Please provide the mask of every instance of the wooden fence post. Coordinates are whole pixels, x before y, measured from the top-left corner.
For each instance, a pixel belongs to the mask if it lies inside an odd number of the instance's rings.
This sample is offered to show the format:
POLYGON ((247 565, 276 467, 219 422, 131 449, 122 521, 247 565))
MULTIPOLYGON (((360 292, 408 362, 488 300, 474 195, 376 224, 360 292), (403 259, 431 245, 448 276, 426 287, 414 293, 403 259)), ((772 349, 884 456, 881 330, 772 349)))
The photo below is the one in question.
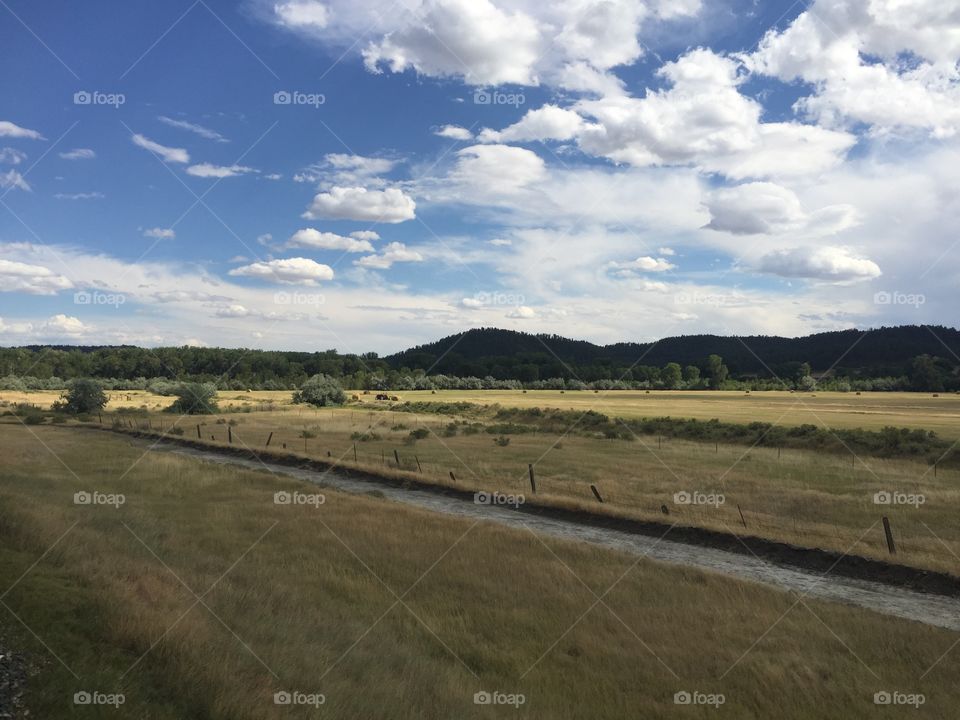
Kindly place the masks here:
POLYGON ((197 430, 197 435, 198 439, 202 439, 201 432, 201 428, 200 424, 197 424, 196 428, 197 430))
POLYGON ((422 474, 422 468, 418 458, 419 457, 415 455, 415 460, 418 467, 419 472, 422 474))
POLYGON ((456 478, 452 470, 450 472, 449 470, 449 475, 452 481, 455 482, 456 482, 456 478))
POLYGON ((353 445, 354 457, 356 463, 357 461, 357 450, 356 443, 354 443, 353 445))
POLYGON ((887 516, 883 516, 882 519, 888 550, 891 555, 896 555, 896 549, 893 537, 889 520, 887 516))
POLYGON ((399 457, 398 452, 395 448, 394 450, 394 454, 396 463, 398 468, 400 467, 400 461, 399 457))
POLYGON ((533 464, 528 464, 529 477, 532 493, 536 495, 536 486, 534 470, 533 464))
POLYGON ((590 487, 596 499, 601 503, 605 502, 604 501, 595 485, 591 484, 590 487))
POLYGON ((265 447, 269 447, 271 440, 272 440, 273 432, 271 431, 269 435, 265 444, 265 447))
POLYGON ((737 503, 737 508, 740 515, 743 526, 744 526, 745 529, 747 526, 744 516, 740 507, 737 503))
POLYGON ((228 441, 231 445, 232 443, 232 430, 230 426, 229 425, 227 426, 228 432, 228 441))

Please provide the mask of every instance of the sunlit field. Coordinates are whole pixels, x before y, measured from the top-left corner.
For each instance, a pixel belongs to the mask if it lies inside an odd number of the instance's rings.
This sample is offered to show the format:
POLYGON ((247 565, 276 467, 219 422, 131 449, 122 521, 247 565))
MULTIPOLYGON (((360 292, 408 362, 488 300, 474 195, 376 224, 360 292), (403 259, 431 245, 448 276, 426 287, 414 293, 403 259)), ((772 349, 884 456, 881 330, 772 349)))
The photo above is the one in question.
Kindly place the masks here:
MULTIPOLYGON (((537 502, 629 518, 669 522, 743 534, 960 574, 960 474, 955 465, 935 468, 922 461, 685 440, 638 435, 630 441, 601 439, 576 433, 527 433, 498 438, 469 417, 392 411, 392 404, 361 393, 344 408, 322 409, 290 404, 290 392, 232 392, 219 394, 220 414, 213 416, 179 417, 160 411, 171 399, 134 392, 111 392, 103 426, 165 434, 176 433, 211 445, 286 452, 353 467, 466 489, 524 493, 537 502), (890 557, 880 521, 887 515, 896 540, 896 557, 890 557), (537 490, 533 498, 528 466, 533 465, 537 490), (896 499, 890 505, 876 502, 885 493, 896 499), (702 501, 683 505, 683 492, 702 501), (140 413, 116 413, 120 408, 141 409, 140 413), (603 501, 599 503, 590 486, 594 484, 603 501)), ((800 402, 820 402, 814 411, 822 417, 832 407, 831 421, 853 421, 856 403, 870 408, 876 425, 901 424, 907 416, 920 427, 940 404, 939 423, 954 422, 955 398, 903 394, 862 396, 835 394, 802 399, 789 394, 677 393, 617 393, 607 396, 584 393, 426 393, 399 393, 400 400, 478 401, 589 409, 594 401, 602 412, 682 414, 677 406, 697 408, 704 419, 713 408, 721 418, 744 421, 762 416, 742 417, 747 410, 761 408, 768 414, 800 402)), ((56 393, 28 394, 37 405, 55 399, 56 393)), ((1 401, 19 399, 8 392, 1 401)))
MULTIPOLYGON (((539 538, 532 533, 424 512, 371 496, 355 496, 285 478, 145 451, 146 443, 78 428, 0 425, 0 524, 4 606, 11 638, 43 662, 43 676, 27 691, 34 717, 245 718, 571 718, 674 717, 754 719, 858 718, 888 711, 873 704, 876 693, 923 694, 924 703, 889 717, 953 718, 960 696, 954 677, 960 668, 954 633, 686 569, 674 568, 586 545, 539 538), (125 695, 120 709, 74 707, 74 693, 94 690, 125 695), (323 504, 295 506, 273 503, 277 490, 324 494, 323 504), (95 491, 125 498, 119 506, 74 504, 74 493, 95 491), (478 691, 512 696, 515 704, 495 707, 473 703, 478 691), (677 707, 677 692, 713 698, 715 705, 677 707), (308 705, 276 705, 274 693, 290 693, 308 705)), ((241 423, 237 433, 252 442, 254 426, 241 423)))

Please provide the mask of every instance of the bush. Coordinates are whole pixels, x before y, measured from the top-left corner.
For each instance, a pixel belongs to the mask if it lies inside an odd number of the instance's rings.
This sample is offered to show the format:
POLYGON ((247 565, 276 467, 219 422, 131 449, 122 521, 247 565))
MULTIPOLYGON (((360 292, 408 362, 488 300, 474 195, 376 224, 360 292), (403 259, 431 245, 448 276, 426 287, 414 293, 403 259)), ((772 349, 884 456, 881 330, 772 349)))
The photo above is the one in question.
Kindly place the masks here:
POLYGON ((54 409, 74 414, 86 414, 100 412, 107 402, 107 398, 100 383, 92 379, 78 379, 71 382, 69 387, 62 399, 54 404, 54 409))
POLYGON ((409 433, 409 438, 414 441, 424 439, 428 437, 430 433, 428 429, 424 428, 417 428, 409 433))
POLYGON ((293 393, 293 402, 309 404, 320 407, 335 405, 342 405, 347 399, 340 384, 335 378, 322 374, 317 374, 305 381, 298 390, 293 393))
POLYGON ((507 447, 510 443, 510 438, 505 436, 500 436, 494 439, 495 444, 501 447, 507 447))
POLYGON ((177 399, 166 411, 184 415, 209 414, 217 412, 216 395, 217 391, 215 385, 211 383, 182 383, 175 392, 177 399))

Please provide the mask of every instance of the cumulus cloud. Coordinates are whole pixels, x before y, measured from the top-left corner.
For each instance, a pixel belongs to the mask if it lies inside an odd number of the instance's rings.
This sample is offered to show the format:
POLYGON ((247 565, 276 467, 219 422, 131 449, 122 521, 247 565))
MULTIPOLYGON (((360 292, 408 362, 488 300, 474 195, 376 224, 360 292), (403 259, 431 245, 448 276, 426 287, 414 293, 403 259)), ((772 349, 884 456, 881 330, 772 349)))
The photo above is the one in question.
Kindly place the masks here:
POLYGON ((568 140, 576 137, 584 124, 583 118, 574 111, 548 104, 537 109, 529 111, 520 121, 500 131, 485 129, 480 133, 479 139, 483 142, 512 142, 552 140, 568 140))
POLYGON ((407 248, 403 243, 397 242, 393 242, 384 247, 379 254, 367 256, 355 261, 355 265, 369 269, 389 269, 394 263, 401 262, 422 262, 424 258, 419 252, 407 248))
POLYGON ((86 160, 93 159, 97 156, 94 150, 87 148, 77 148, 69 151, 59 153, 59 156, 63 159, 74 161, 75 160, 86 160))
POLYGON ((219 166, 208 163, 201 163, 188 167, 186 170, 187 174, 198 177, 205 178, 217 178, 219 179, 238 176, 249 173, 259 172, 253 168, 238 165, 226 166, 219 166))
POLYGON ((321 30, 327 27, 330 15, 329 11, 326 5, 318 0, 289 0, 274 5, 275 21, 279 24, 290 29, 307 32, 321 30))
POLYGON ((23 292, 40 295, 53 295, 62 290, 72 288, 73 284, 65 277, 54 272, 47 267, 19 262, 0 259, 0 291, 9 292, 23 292))
POLYGON ((2 120, 0 123, 0 137, 6 137, 30 139, 35 139, 40 140, 45 138, 37 131, 19 126, 10 121, 2 120))
POLYGON ((0 163, 6 164, 17 165, 24 161, 27 157, 26 153, 11 147, 5 147, 0 150, 0 163))
POLYGON ((233 276, 254 278, 276 283, 285 284, 316 285, 320 282, 332 280, 334 276, 333 270, 327 265, 321 264, 306 258, 297 257, 293 258, 258 262, 230 270, 229 275, 233 276))
POLYGON ((762 257, 757 267, 759 271, 790 278, 805 278, 840 283, 872 279, 878 277, 882 274, 880 267, 870 259, 853 254, 848 248, 830 246, 814 248, 795 248, 775 251, 762 257))
POLYGON ((850 3, 839 0, 816 0, 784 30, 770 29, 755 52, 744 57, 751 70, 790 82, 798 80, 813 84, 814 94, 799 99, 796 108, 828 126, 865 122, 879 132, 909 129, 926 131, 937 137, 954 136, 960 127, 960 15, 952 4, 931 0, 877 0, 867 3, 850 3))
POLYGON ((169 126, 188 131, 201 137, 223 143, 230 142, 227 138, 215 131, 200 125, 181 120, 173 119, 166 116, 159 116, 158 120, 169 126))
POLYGON ((134 144, 158 156, 166 162, 175 163, 181 163, 185 164, 190 162, 190 158, 189 154, 185 149, 168 147, 155 142, 140 134, 134 134, 131 139, 134 144))
POLYGON ((537 24, 528 14, 518 11, 502 10, 488 0, 434 0, 424 4, 420 16, 411 15, 409 23, 368 46, 362 53, 367 67, 377 73, 384 64, 393 72, 401 72, 409 68, 430 76, 458 76, 471 85, 500 84, 504 83, 537 84, 535 65, 540 56, 544 41, 537 24))
POLYGON ((434 134, 438 136, 461 141, 467 141, 472 140, 473 136, 472 132, 469 129, 454 125, 445 125, 435 130, 434 134))
POLYGON ((0 173, 0 188, 5 189, 18 189, 29 192, 31 191, 31 187, 22 175, 15 170, 11 169, 5 173, 0 173))
POLYGON ((151 228, 144 230, 143 235, 145 237, 156 239, 174 239, 176 235, 174 229, 155 227, 157 228, 151 228))
POLYGON ((657 73, 672 86, 662 90, 648 90, 645 97, 613 96, 578 103, 577 110, 595 121, 584 125, 578 136, 580 148, 589 153, 636 166, 665 165, 694 165, 705 171, 721 173, 736 179, 751 177, 796 176, 822 172, 838 165, 857 139, 851 134, 803 124, 786 122, 762 123, 763 108, 757 101, 743 95, 738 88, 744 79, 737 62, 706 49, 697 49, 662 67, 657 73))
POLYGON ((327 192, 317 193, 307 211, 301 216, 307 219, 345 219, 396 224, 415 218, 416 202, 397 187, 384 190, 371 190, 361 187, 346 187, 334 186, 327 192))
POLYGON ((371 242, 379 240, 380 236, 377 232, 370 230, 364 230, 362 231, 355 231, 350 233, 350 237, 371 242))
POLYGON ((711 221, 705 228, 740 235, 782 233, 801 230, 814 230, 821 234, 836 233, 857 223, 857 213, 851 205, 828 206, 812 213, 805 211, 796 193, 789 189, 773 183, 756 182, 715 190, 707 195, 705 202, 711 216, 711 221))
POLYGON ((350 253, 365 252, 374 252, 374 248, 368 240, 342 236, 329 232, 321 232, 313 228, 305 228, 294 233, 287 243, 286 248, 306 248, 330 250, 338 250, 350 253))
POLYGON ((513 319, 532 319, 536 317, 536 313, 530 306, 519 306, 506 313, 505 317, 513 319))
POLYGON ((91 329, 76 317, 70 316, 63 314, 56 314, 48 319, 42 326, 42 331, 56 335, 77 336, 83 335, 91 329))
POLYGON ((618 277, 632 277, 640 273, 656 273, 669 271, 675 269, 675 265, 663 257, 641 256, 632 261, 626 262, 610 262, 607 266, 608 271, 612 274, 618 277))
POLYGON ((458 161, 449 178, 466 194, 470 194, 477 200, 513 195, 523 191, 547 176, 545 162, 535 153, 524 148, 496 144, 494 145, 476 145, 465 148, 457 152, 458 161))

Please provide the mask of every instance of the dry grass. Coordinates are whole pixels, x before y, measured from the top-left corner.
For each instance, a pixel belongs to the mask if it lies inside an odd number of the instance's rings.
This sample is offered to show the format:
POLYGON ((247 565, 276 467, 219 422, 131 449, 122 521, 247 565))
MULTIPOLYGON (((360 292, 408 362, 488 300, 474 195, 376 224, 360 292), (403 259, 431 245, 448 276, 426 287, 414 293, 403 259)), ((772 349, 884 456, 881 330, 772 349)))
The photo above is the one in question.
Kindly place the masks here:
POLYGON ((272 693, 285 689, 326 695, 323 716, 338 718, 620 718, 624 716, 799 719, 868 717, 874 715, 873 694, 884 689, 926 694, 921 710, 881 709, 920 718, 954 718, 960 693, 952 679, 960 668, 960 652, 950 654, 926 672, 954 644, 956 634, 839 606, 795 599, 779 592, 692 570, 670 568, 603 549, 538 538, 531 534, 428 513, 377 499, 330 491, 320 509, 274 505, 275 490, 316 491, 293 480, 150 453, 114 435, 4 424, 0 429, 0 527, 4 541, 0 557, 16 552, 25 569, 69 528, 67 536, 3 599, 82 678, 78 682, 53 660, 32 692, 36 717, 63 717, 70 713, 69 698, 79 686, 128 692, 123 717, 279 718, 320 716, 313 710, 273 706, 272 693), (43 614, 50 597, 38 594, 35 580, 55 571, 78 603, 73 613, 43 614), (481 688, 526 695, 521 709, 475 706, 472 695, 481 688), (127 496, 121 509, 73 505, 73 492, 93 489, 127 496), (672 696, 682 690, 725 694, 722 708, 677 708, 672 696), (86 628, 73 620, 90 605, 98 622, 86 628), (174 698, 180 715, 160 713, 158 706, 174 698), (91 654, 91 644, 114 650, 91 654), (119 678, 145 652, 143 660, 119 678))

